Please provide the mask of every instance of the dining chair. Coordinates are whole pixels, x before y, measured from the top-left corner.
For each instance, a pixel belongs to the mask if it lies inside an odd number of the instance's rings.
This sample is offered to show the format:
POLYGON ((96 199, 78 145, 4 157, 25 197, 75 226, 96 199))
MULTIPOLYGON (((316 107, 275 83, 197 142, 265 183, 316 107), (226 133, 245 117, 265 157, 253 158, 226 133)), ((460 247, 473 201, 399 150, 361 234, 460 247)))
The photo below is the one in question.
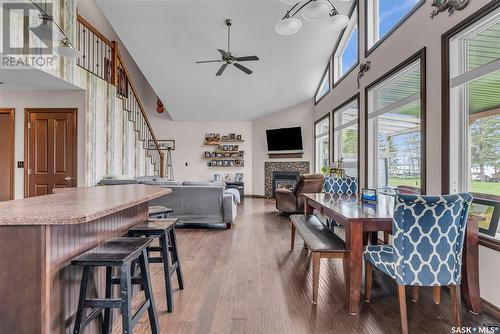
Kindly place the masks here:
POLYGON ((345 176, 347 177, 325 177, 324 184, 324 192, 331 194, 343 194, 352 195, 357 193, 358 189, 358 182, 356 177, 345 176))
POLYGON ((461 327, 460 296, 460 290, 462 254, 468 210, 473 197, 467 193, 449 195, 433 196, 396 194, 393 222, 393 245, 371 245, 365 247, 363 255, 365 262, 365 301, 369 302, 371 297, 372 279, 372 268, 375 267, 395 280, 397 285, 402 333, 408 333, 405 287, 411 286, 414 293, 414 300, 418 298, 418 287, 425 286, 435 287, 435 293, 442 286, 448 286, 451 297, 453 317, 457 327, 461 327))

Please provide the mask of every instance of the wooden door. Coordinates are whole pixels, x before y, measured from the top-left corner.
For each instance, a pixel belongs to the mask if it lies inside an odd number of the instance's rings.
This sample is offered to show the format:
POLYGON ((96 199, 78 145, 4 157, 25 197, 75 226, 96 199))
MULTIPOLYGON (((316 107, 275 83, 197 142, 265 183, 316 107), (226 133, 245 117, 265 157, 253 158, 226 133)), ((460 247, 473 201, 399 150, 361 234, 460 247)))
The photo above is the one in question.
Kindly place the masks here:
POLYGON ((14 125, 15 110, 11 108, 9 109, 4 109, 0 108, 0 183, 0 201, 4 201, 14 199, 14 150, 15 148, 14 135, 15 123, 14 125))
POLYGON ((28 147, 26 148, 27 156, 27 169, 25 172, 27 176, 26 189, 26 196, 29 197, 51 194, 54 188, 75 187, 76 185, 77 142, 76 127, 76 110, 70 109, 30 109, 26 110, 27 130, 28 137, 26 141, 28 147))

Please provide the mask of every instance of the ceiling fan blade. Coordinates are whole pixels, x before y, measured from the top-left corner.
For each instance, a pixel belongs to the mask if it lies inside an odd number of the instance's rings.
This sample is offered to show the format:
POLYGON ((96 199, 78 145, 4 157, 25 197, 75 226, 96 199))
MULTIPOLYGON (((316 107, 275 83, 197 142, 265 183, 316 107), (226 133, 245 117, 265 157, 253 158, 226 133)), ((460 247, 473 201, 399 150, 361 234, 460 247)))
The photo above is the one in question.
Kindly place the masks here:
POLYGON ((247 61, 257 61, 260 59, 256 56, 245 56, 241 57, 237 57, 235 58, 237 62, 238 61, 240 62, 247 61))
POLYGON ((247 74, 250 74, 254 72, 244 66, 237 63, 233 63, 233 65, 239 69, 247 74))
POLYGON ((221 76, 228 64, 226 63, 224 64, 223 64, 216 74, 216 76, 221 76))
POLYGON ((197 61, 194 63, 210 63, 217 62, 221 62, 224 60, 209 60, 207 61, 197 61))
POLYGON ((219 49, 217 49, 221 54, 223 58, 223 59, 230 58, 228 54, 225 50, 219 49))

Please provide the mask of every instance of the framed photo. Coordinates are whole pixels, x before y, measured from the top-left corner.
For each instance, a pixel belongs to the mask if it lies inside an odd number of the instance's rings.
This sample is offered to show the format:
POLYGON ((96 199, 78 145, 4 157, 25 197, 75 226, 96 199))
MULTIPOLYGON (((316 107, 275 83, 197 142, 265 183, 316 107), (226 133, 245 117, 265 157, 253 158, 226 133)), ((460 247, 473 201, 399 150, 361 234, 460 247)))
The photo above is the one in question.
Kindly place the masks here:
POLYGON ((208 161, 207 164, 208 167, 211 167, 212 166, 211 161, 208 161))
POLYGON ((229 133, 229 140, 233 141, 236 140, 236 134, 235 133, 231 133, 230 135, 229 133))
POLYGON ((213 181, 221 181, 221 174, 219 173, 214 173, 213 176, 213 181))
POLYGON ((478 224, 480 233, 482 233, 491 236, 496 236, 497 230, 499 224, 500 216, 500 202, 490 200, 474 198, 469 209, 468 218, 471 221, 476 221, 478 224))
POLYGON ((228 136, 222 136, 221 139, 221 141, 228 141, 229 140, 228 136))
MULTIPOLYGON (((157 140, 160 150, 175 150, 175 140, 157 140)), ((155 144, 153 140, 149 140, 148 143, 148 150, 156 150, 156 148, 155 144)))
POLYGON ((223 145, 223 151, 227 151, 228 149, 228 145, 223 145))
POLYGON ((234 146, 232 145, 228 145, 228 149, 229 151, 233 151, 234 150, 234 146))
POLYGON ((234 151, 238 151, 239 149, 239 145, 233 145, 233 149, 234 151))
POLYGON ((228 160, 224 160, 223 163, 224 166, 229 166, 229 161, 228 160))
POLYGON ((243 182, 243 173, 235 173, 235 181, 238 182, 243 182))
POLYGON ((238 155, 239 153, 239 157, 243 157, 244 155, 244 151, 239 151, 238 155))
POLYGON ((227 182, 231 182, 232 180, 232 175, 230 174, 224 174, 224 181, 227 182))
POLYGON ((235 164, 234 160, 230 160, 229 162, 229 166, 234 166, 235 164))
POLYGON ((377 191, 374 189, 363 188, 362 191, 361 195, 361 199, 362 201, 375 202, 377 201, 377 191))
POLYGON ((211 152, 207 151, 206 152, 205 150, 204 155, 206 158, 210 158, 211 156, 211 152))
POLYGON ((217 166, 223 166, 223 160, 218 160, 217 162, 217 166))
POLYGON ((242 135, 237 135, 237 136, 236 140, 241 141, 242 139, 242 135))

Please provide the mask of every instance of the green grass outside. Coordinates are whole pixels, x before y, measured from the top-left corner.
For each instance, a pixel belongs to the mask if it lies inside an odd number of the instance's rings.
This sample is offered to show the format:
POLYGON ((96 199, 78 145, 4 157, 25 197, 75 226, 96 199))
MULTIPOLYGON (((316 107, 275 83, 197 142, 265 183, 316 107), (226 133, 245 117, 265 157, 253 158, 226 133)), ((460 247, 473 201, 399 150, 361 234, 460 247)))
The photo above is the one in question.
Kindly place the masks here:
MULTIPOLYGON (((476 181, 472 181, 472 187, 471 192, 475 192, 479 193, 490 194, 500 196, 500 183, 490 182, 476 181)), ((404 186, 408 186, 419 187, 420 183, 420 178, 411 178, 389 177, 389 185, 394 187, 400 185, 404 186)))

